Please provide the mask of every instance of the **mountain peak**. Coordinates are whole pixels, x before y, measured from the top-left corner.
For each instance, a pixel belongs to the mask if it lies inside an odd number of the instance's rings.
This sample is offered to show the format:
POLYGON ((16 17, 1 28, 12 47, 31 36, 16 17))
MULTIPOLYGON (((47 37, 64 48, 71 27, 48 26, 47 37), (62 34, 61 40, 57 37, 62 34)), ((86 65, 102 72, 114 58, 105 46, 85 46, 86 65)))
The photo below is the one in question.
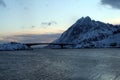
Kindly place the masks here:
POLYGON ((88 20, 91 21, 91 18, 88 16, 87 15, 84 19, 84 20, 88 20))
POLYGON ((86 23, 91 22, 91 18, 88 16, 80 18, 77 22, 80 23, 86 23))

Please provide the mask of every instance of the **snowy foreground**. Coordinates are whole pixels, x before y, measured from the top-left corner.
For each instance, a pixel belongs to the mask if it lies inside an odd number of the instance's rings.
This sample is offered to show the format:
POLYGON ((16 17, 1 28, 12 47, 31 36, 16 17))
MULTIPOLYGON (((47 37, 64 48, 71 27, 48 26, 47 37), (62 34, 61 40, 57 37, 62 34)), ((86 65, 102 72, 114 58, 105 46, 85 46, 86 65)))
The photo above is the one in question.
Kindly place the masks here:
POLYGON ((38 49, 34 50, 16 51, 4 51, 0 52, 0 80, 120 80, 120 49, 112 49, 112 48, 110 49, 68 49, 38 49))
POLYGON ((7 51, 20 50, 24 50, 29 49, 29 47, 23 44, 19 43, 12 42, 10 43, 0 44, 0 51, 7 51))

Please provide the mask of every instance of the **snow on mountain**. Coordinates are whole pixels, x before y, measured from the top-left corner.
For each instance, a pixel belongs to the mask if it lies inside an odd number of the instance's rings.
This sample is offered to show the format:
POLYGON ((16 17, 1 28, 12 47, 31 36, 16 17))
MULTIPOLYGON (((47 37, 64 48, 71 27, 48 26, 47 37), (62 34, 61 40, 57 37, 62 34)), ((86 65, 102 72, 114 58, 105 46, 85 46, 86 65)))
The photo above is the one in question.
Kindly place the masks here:
POLYGON ((99 21, 91 20, 91 18, 87 16, 88 17, 83 17, 81 18, 67 30, 62 34, 60 38, 53 42, 58 43, 72 43, 76 45, 70 47, 74 48, 89 48, 104 47, 120 47, 120 25, 114 25, 110 24, 106 23, 108 24, 99 21))
POLYGON ((10 42, 12 43, 0 44, 0 51, 7 51, 20 50, 24 50, 29 49, 29 47, 23 44, 14 42, 10 42))

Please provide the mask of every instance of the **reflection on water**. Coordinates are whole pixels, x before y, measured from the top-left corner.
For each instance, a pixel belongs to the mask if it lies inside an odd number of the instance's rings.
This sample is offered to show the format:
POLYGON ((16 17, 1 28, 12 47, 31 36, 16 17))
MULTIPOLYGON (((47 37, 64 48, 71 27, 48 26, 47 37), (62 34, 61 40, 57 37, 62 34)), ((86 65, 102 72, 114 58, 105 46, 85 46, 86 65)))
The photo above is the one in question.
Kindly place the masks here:
POLYGON ((10 51, 4 52, 0 52, 0 79, 3 80, 120 80, 120 50, 118 49, 65 49, 67 50, 61 49, 35 49, 37 50, 24 51, 20 51, 8 52, 10 51))

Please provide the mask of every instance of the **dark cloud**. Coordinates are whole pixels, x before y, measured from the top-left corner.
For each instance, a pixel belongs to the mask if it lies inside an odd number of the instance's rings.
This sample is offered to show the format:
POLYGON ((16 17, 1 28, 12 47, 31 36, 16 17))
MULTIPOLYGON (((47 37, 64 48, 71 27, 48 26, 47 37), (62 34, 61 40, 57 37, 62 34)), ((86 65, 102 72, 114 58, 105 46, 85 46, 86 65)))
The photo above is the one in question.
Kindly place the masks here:
POLYGON ((119 9, 120 9, 120 0, 101 0, 102 5, 108 5, 114 8, 119 9))
POLYGON ((11 36, 3 37, 0 41, 9 42, 14 41, 15 42, 28 43, 32 43, 30 42, 35 43, 37 43, 48 42, 48 43, 53 41, 57 39, 57 38, 61 35, 57 33, 55 34, 41 34, 43 35, 39 34, 31 34, 19 35, 15 35, 11 36))
POLYGON ((6 3, 2 0, 0 0, 0 6, 6 7, 6 3))
POLYGON ((48 26, 54 25, 58 23, 54 21, 50 21, 52 22, 42 22, 41 25, 48 26))

